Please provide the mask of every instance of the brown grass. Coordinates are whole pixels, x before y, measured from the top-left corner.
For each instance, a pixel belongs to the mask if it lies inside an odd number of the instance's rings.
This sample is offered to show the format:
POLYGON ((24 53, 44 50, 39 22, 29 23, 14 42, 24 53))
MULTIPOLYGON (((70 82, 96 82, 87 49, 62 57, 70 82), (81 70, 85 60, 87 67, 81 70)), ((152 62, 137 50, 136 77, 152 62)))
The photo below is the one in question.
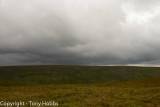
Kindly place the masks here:
POLYGON ((7 101, 26 101, 24 102, 33 101, 53 101, 58 102, 60 107, 160 107, 160 81, 159 83, 160 78, 154 78, 150 79, 146 79, 134 81, 122 82, 103 83, 89 84, 78 84, 50 85, 34 85, 18 86, 14 86, 0 87, 0 100, 7 101))

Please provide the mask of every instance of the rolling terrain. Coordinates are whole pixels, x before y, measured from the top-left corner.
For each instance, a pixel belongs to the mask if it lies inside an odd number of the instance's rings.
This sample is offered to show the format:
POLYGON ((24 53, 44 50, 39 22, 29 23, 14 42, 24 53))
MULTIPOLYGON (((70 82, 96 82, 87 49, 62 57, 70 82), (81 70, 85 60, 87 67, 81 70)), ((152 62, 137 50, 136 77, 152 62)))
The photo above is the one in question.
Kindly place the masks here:
MULTIPOLYGON (((160 107, 160 68, 152 67, 116 67, 94 66, 22 66, 18 67, 14 66, 15 67, 0 67, 0 101, 26 101, 24 102, 31 101, 53 101, 58 102, 60 107, 160 107)), ((27 104, 26 107, 30 107, 27 104)))
POLYGON ((106 82, 123 81, 140 79, 147 78, 156 77, 160 76, 160 68, 156 67, 136 67, 116 66, 66 66, 62 66, 58 65, 60 66, 20 66, 4 67, 0 67, 0 84, 3 85, 3 83, 11 85, 11 84, 15 85, 16 84, 61 84, 74 84, 91 83, 106 82))

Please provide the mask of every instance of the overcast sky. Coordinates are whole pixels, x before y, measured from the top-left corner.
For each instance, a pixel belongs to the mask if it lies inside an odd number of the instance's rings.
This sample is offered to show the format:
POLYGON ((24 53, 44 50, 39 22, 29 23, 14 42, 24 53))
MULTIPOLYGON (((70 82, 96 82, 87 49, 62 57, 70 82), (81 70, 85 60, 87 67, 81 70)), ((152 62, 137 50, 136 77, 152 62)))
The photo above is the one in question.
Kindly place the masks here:
POLYGON ((58 64, 62 64, 97 65, 160 65, 160 0, 0 0, 0 65, 21 65, 58 64))

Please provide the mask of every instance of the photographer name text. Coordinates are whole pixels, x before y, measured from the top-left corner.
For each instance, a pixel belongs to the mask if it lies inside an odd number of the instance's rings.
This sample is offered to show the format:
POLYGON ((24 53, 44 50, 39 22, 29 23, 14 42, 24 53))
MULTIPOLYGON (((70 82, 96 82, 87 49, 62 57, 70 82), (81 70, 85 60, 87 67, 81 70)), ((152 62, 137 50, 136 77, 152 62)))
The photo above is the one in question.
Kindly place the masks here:
POLYGON ((41 102, 30 101, 26 102, 22 101, 16 101, 12 102, 0 101, 0 106, 5 107, 17 107, 29 105, 31 107, 45 107, 43 106, 49 107, 58 106, 58 102, 52 101, 39 101, 41 102))

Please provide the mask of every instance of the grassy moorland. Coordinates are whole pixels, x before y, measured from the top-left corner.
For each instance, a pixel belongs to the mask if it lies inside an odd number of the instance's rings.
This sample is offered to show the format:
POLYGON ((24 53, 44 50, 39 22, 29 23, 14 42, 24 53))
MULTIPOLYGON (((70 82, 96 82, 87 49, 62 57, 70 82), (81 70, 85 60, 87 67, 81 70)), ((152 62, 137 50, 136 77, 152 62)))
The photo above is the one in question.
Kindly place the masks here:
POLYGON ((7 101, 26 101, 24 102, 31 101, 54 101, 58 102, 60 107, 160 107, 160 68, 135 67, 99 67, 77 66, 29 66, 27 67, 0 67, 0 100, 7 101))
POLYGON ((160 68, 156 67, 132 67, 116 66, 118 67, 112 66, 14 66, 12 67, 0 67, 0 84, 3 85, 9 85, 14 84, 12 85, 19 84, 65 84, 90 83, 107 82, 120 81, 133 80, 147 78, 160 76, 160 68))

